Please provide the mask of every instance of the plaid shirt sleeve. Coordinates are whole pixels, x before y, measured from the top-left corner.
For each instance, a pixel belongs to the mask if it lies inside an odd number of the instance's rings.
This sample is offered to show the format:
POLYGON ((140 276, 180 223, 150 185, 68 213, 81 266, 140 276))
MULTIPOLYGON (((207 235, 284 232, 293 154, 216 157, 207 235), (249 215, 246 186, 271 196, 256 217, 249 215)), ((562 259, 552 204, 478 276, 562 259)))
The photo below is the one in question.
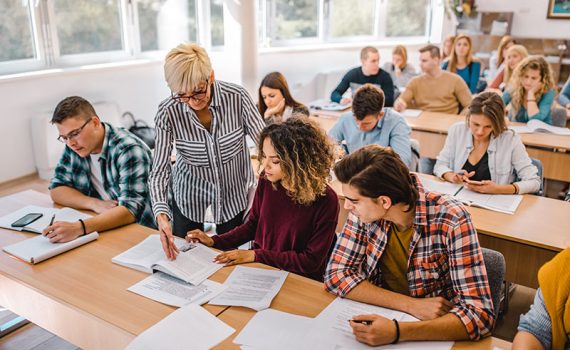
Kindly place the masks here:
POLYGON ((139 145, 134 144, 122 149, 118 158, 119 170, 119 182, 118 186, 119 190, 118 200, 118 204, 127 208, 138 222, 144 214, 149 194, 147 182, 151 165, 151 159, 150 152, 139 145))
POLYGON ((328 291, 341 297, 345 296, 362 281, 366 279, 363 263, 366 258, 367 236, 357 217, 350 213, 342 231, 339 236, 325 272, 324 279, 325 287, 328 291))
POLYGON ((55 169, 54 174, 49 186, 50 190, 60 186, 66 186, 74 188, 86 195, 90 195, 90 177, 80 176, 84 174, 89 173, 89 169, 85 167, 86 163, 81 161, 79 157, 68 147, 66 146, 60 159, 55 169))
POLYGON ((450 228, 453 232, 449 237, 448 245, 451 280, 456 293, 455 306, 450 311, 462 321, 471 340, 476 340, 491 334, 495 321, 493 310, 492 300, 482 253, 479 244, 476 231, 466 211, 464 215, 450 228))

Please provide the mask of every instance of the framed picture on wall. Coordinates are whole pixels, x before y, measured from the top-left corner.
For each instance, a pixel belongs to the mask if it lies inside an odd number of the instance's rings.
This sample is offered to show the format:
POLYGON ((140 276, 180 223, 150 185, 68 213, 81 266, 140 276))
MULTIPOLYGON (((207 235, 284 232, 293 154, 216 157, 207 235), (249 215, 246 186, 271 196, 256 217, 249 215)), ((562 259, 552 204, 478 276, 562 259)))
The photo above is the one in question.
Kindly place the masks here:
POLYGON ((570 19, 570 0, 549 0, 549 5, 548 9, 547 18, 554 19, 570 19))

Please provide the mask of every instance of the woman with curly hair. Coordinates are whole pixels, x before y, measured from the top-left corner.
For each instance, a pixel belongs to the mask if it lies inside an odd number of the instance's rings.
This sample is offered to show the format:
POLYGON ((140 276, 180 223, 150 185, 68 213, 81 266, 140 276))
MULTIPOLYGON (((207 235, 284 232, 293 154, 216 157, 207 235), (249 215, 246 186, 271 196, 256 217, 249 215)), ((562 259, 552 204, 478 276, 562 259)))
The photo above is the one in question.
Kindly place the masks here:
POLYGON ((292 96, 287 82, 284 76, 279 72, 273 72, 266 75, 262 81, 258 90, 258 109, 260 113, 264 118, 267 124, 278 123, 286 120, 295 114, 301 114, 309 117, 309 109, 301 103, 295 100, 292 96))
POLYGON ((327 184, 334 157, 334 147, 327 137, 316 124, 304 118, 293 117, 283 123, 269 125, 261 133, 258 145, 261 173, 249 217, 244 224, 221 236, 210 237, 200 230, 190 231, 186 237, 187 241, 198 241, 205 245, 227 251, 214 258, 216 262, 225 264, 226 266, 251 262, 259 262, 321 281, 335 235, 339 206, 337 195, 327 184), (253 239, 253 249, 249 250, 234 249, 253 239))
POLYGON ((551 67, 542 56, 529 56, 521 62, 515 69, 507 87, 507 91, 503 94, 502 99, 509 109, 509 119, 512 121, 523 122, 525 123, 532 119, 536 119, 552 125, 551 111, 556 92, 551 67))

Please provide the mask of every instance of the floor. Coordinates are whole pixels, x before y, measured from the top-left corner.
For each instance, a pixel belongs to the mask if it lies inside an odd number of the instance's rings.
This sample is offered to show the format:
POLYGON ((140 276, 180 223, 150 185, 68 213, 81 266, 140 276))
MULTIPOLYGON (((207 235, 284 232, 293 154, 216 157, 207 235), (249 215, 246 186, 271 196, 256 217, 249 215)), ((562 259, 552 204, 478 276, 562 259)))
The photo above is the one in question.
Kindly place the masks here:
MULTIPOLYGON (((77 347, 54 335, 34 324, 31 323, 6 336, 0 338, 0 349, 5 350, 23 350, 78 349, 77 347)), ((516 333, 516 328, 518 324, 520 315, 527 312, 534 298, 536 290, 522 286, 516 286, 510 299, 508 312, 501 317, 497 324, 493 335, 504 340, 511 341, 516 333)), ((4 196, 24 190, 31 189, 44 193, 48 193, 47 185, 47 181, 38 179, 37 176, 30 175, 24 178, 2 184, 0 184, 0 196, 4 196)), ((0 305, 0 325, 16 316, 7 310, 2 310, 0 305)))

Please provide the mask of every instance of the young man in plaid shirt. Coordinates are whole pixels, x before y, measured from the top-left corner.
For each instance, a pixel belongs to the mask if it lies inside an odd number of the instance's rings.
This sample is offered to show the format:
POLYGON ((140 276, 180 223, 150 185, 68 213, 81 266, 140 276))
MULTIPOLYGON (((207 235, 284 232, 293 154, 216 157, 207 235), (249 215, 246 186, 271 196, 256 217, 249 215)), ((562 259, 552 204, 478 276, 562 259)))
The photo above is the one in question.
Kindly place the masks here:
POLYGON ((491 334, 495 319, 488 281, 479 242, 469 214, 459 202, 447 196, 425 191, 419 181, 392 150, 375 145, 368 145, 342 159, 335 167, 335 173, 342 186, 346 208, 350 213, 343 229, 338 238, 324 277, 325 285, 329 291, 342 297, 405 312, 419 318, 419 322, 399 322, 376 315, 356 315, 353 320, 368 321, 364 323, 350 322, 357 340, 374 346, 402 341, 427 340, 476 340, 491 334))
POLYGON ((91 218, 74 222, 56 221, 44 230, 44 234, 53 242, 66 242, 93 231, 103 231, 135 222, 151 227, 155 226, 150 204, 147 181, 151 163, 151 152, 147 145, 131 133, 123 129, 114 127, 107 123, 101 122, 92 105, 86 100, 77 96, 72 96, 61 101, 56 107, 51 122, 56 125, 59 135, 58 140, 67 144, 56 168, 54 176, 50 184, 50 194, 53 201, 63 206, 94 211, 97 215, 91 218))

